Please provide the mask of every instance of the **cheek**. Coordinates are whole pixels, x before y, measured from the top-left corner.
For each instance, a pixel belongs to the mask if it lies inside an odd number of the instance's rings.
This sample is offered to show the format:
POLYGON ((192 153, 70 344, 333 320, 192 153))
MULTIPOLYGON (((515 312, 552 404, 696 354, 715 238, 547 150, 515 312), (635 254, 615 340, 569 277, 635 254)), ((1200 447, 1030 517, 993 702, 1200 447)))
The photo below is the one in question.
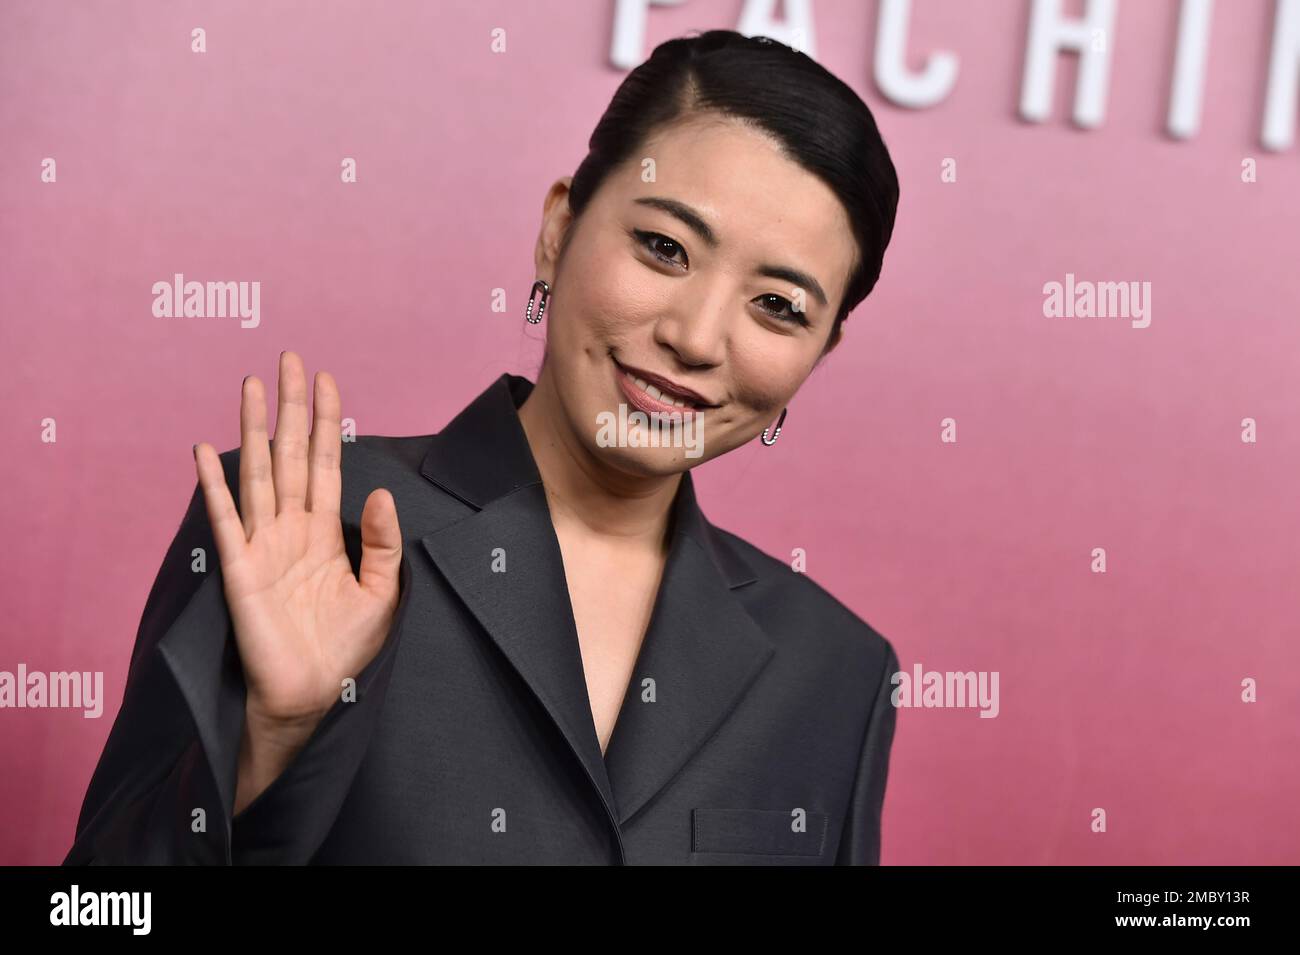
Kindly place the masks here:
POLYGON ((623 247, 616 240, 585 244, 580 248, 572 248, 565 262, 565 318, 575 334, 584 338, 598 337, 610 344, 618 344, 633 330, 653 321, 668 306, 671 283, 657 281, 653 271, 637 260, 633 252, 623 247))
POLYGON ((752 414, 761 417, 777 414, 787 404, 807 374, 807 361, 790 338, 778 335, 756 325, 735 341, 730 357, 731 377, 737 402, 752 414))

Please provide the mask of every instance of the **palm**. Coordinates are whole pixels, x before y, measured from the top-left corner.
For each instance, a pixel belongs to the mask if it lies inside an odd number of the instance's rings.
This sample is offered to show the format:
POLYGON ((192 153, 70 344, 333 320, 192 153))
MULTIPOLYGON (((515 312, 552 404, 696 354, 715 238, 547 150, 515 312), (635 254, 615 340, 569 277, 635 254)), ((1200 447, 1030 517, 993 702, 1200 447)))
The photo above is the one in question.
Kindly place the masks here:
POLYGON ((250 710, 269 720, 288 722, 319 717, 339 698, 345 678, 357 676, 383 644, 397 601, 401 538, 391 493, 376 489, 366 501, 362 516, 362 559, 360 579, 354 574, 345 549, 339 513, 341 483, 338 390, 324 372, 316 377, 313 426, 309 438, 306 429, 306 386, 298 357, 288 352, 281 356, 280 399, 274 448, 268 447, 260 381, 246 378, 241 406, 240 496, 242 513, 236 512, 215 454, 201 444, 195 456, 220 554, 226 597, 245 674, 250 710))

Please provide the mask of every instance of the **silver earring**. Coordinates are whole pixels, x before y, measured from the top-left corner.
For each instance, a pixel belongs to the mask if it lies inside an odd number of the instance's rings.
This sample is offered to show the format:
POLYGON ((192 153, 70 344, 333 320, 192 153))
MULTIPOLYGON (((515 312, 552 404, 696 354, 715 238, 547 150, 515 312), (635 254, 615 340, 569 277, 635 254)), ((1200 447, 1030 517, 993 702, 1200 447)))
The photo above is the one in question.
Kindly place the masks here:
POLYGON ((536 324, 541 323, 550 292, 550 286, 545 281, 538 279, 533 285, 526 310, 526 319, 529 323, 536 324), (540 288, 542 294, 536 317, 533 317, 534 300, 540 288))
POLYGON ((785 420, 788 408, 784 408, 777 422, 774 430, 772 434, 771 440, 768 440, 768 435, 769 429, 764 429, 761 436, 762 443, 767 446, 771 446, 775 444, 781 432, 781 428, 785 420))

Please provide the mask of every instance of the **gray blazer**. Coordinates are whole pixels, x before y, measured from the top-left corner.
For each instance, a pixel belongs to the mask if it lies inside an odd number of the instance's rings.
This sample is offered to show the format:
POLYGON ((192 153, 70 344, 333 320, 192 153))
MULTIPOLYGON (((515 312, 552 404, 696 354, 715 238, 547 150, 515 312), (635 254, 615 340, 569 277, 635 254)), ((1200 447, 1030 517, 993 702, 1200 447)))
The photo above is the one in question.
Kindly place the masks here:
MULTIPOLYGON (((652 616, 607 752, 602 755, 592 718, 562 560, 541 480, 516 413, 533 383, 504 373, 435 436, 365 436, 343 444, 341 519, 354 570, 360 563, 359 515, 368 492, 382 485, 394 494, 404 539, 398 610, 383 648, 357 677, 356 700, 337 702, 284 773, 232 819, 245 690, 202 491, 197 487, 147 600, 131 659, 124 699, 89 786, 66 864, 544 863, 565 864, 878 864, 881 814, 896 713, 889 699, 898 660, 891 643, 807 577, 704 519, 687 471, 673 506, 671 548, 652 616), (193 549, 207 552, 207 573, 191 571, 193 549), (504 551, 507 572, 493 572, 496 548, 504 551)), ((238 448, 221 453, 228 484, 238 503, 238 448)))

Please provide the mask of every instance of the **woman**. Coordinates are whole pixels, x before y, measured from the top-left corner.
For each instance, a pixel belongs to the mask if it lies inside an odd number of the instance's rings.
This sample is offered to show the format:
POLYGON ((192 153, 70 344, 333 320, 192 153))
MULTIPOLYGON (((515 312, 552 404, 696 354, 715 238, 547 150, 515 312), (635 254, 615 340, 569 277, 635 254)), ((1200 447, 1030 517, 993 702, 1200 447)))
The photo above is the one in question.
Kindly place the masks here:
POLYGON ((503 374, 437 435, 340 441, 340 393, 328 373, 315 374, 309 435, 306 377, 297 354, 281 354, 275 442, 268 442, 264 386, 253 376, 243 381, 240 448, 222 453, 196 444, 197 488, 145 608, 122 708, 88 791, 68 863, 527 862, 625 864, 876 864, 894 712, 888 698, 897 661, 892 645, 813 582, 703 518, 688 470, 756 438, 776 445, 789 402, 821 358, 839 344, 843 319, 874 287, 893 225, 899 185, 869 110, 851 90, 807 57, 771 40, 713 31, 667 42, 625 79, 595 131, 584 163, 549 189, 535 255, 538 278, 525 318, 548 323, 546 354, 536 383, 503 374), (201 567, 215 546, 220 567, 201 567))

